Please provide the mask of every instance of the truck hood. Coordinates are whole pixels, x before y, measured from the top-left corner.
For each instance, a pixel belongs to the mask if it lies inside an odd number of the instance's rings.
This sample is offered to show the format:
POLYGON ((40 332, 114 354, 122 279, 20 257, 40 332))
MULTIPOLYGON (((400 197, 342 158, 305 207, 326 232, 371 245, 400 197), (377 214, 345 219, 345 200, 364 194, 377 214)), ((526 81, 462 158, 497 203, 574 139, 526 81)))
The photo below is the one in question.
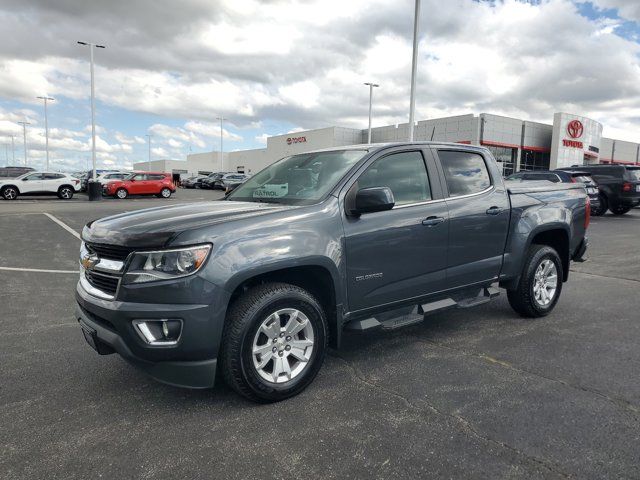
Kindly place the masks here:
POLYGON ((110 216, 89 223, 83 228, 82 239, 88 242, 131 247, 161 247, 178 234, 186 231, 210 226, 226 222, 267 215, 285 210, 299 208, 294 206, 287 206, 262 203, 226 201, 213 201, 188 204, 184 204, 158 207, 110 216))

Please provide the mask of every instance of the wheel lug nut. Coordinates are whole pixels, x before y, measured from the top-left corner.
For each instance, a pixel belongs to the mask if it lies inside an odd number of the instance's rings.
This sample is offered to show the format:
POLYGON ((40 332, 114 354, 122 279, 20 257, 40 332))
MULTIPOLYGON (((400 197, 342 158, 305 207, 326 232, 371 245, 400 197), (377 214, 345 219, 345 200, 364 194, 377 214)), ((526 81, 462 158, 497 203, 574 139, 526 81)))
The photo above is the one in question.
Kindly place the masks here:
POLYGON ((292 337, 291 336, 287 336, 286 339, 287 342, 291 341, 292 337))
POLYGON ((276 353, 277 351, 277 347, 273 347, 272 350, 273 353, 276 353))
POLYGON ((279 351, 278 354, 281 358, 283 355, 283 351, 279 351))
POLYGON ((273 338, 273 343, 276 343, 278 340, 278 338, 273 338))
POLYGON ((280 334, 280 337, 284 337, 285 335, 284 331, 283 333, 282 331, 280 334))
POLYGON ((290 351, 291 350, 291 346, 290 345, 286 345, 285 349, 286 351, 290 351))

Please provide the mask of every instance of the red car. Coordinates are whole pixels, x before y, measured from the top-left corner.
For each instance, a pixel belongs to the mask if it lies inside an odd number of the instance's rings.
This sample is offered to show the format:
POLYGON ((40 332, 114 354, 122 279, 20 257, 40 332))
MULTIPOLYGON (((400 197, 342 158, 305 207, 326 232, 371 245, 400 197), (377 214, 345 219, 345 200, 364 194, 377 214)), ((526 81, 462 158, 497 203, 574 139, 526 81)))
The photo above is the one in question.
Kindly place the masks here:
POLYGON ((155 195, 162 198, 169 198, 176 189, 173 183, 171 174, 159 172, 147 172, 143 173, 133 173, 127 177, 121 180, 115 180, 105 184, 103 187, 103 194, 107 196, 113 196, 120 199, 124 199, 131 195, 155 195))

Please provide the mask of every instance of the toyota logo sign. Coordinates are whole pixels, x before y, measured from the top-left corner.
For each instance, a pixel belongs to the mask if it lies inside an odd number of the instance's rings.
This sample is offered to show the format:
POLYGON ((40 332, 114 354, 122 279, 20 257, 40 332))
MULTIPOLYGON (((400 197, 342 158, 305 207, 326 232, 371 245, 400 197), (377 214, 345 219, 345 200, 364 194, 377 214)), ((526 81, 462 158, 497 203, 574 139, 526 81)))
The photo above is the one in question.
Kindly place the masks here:
POLYGON ((579 138, 582 136, 584 129, 582 122, 578 120, 574 120, 570 122, 569 122, 567 126, 567 132, 571 138, 579 138))
POLYGON ((300 136, 302 137, 290 137, 286 140, 288 145, 299 143, 306 143, 307 141, 306 137, 304 136, 300 136))

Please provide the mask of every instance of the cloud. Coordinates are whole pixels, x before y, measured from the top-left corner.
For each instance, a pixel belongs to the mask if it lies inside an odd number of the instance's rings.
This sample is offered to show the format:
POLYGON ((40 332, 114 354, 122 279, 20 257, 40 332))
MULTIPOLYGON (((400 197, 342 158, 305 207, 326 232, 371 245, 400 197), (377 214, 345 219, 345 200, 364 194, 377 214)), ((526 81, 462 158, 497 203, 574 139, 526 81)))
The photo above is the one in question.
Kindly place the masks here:
MULTIPOLYGON (((27 109, 39 105, 34 96, 47 93, 57 98, 57 109, 67 99, 88 99, 88 50, 69 39, 104 40, 108 48, 96 52, 96 96, 103 106, 164 117, 149 128, 154 143, 172 156, 184 156, 190 147, 214 149, 220 134, 214 118, 221 115, 231 120, 223 134, 225 141, 264 143, 252 132, 246 139, 232 131, 268 124, 282 130, 292 125, 307 129, 335 125, 365 128, 368 114, 368 90, 362 82, 374 81, 382 86, 374 91, 374 125, 407 122, 411 55, 413 1, 357 0, 259 1, 254 0, 186 1, 177 6, 168 0, 158 0, 151 11, 146 3, 115 0, 109 2, 6 0, 0 10, 4 25, 0 54, 0 98, 22 101, 27 109)), ((606 136, 612 132, 625 139, 639 141, 640 77, 639 44, 621 36, 618 20, 592 19, 580 15, 577 0, 504 1, 423 0, 416 105, 418 119, 465 113, 491 112, 549 123, 557 110, 581 113, 604 123, 606 136)), ((625 19, 640 21, 640 4, 635 0, 592 0, 598 8, 614 8, 625 19)), ((110 148, 124 152, 122 145, 143 146, 144 139, 111 132, 110 148)), ((0 119, 0 133, 12 131, 16 119, 0 119)), ((37 121, 41 113, 28 116, 37 121)), ((100 132, 105 141, 110 133, 100 132)))
POLYGON ((640 22, 640 3, 636 0, 591 0, 595 6, 605 9, 613 9, 617 11, 619 16, 633 21, 640 22))

